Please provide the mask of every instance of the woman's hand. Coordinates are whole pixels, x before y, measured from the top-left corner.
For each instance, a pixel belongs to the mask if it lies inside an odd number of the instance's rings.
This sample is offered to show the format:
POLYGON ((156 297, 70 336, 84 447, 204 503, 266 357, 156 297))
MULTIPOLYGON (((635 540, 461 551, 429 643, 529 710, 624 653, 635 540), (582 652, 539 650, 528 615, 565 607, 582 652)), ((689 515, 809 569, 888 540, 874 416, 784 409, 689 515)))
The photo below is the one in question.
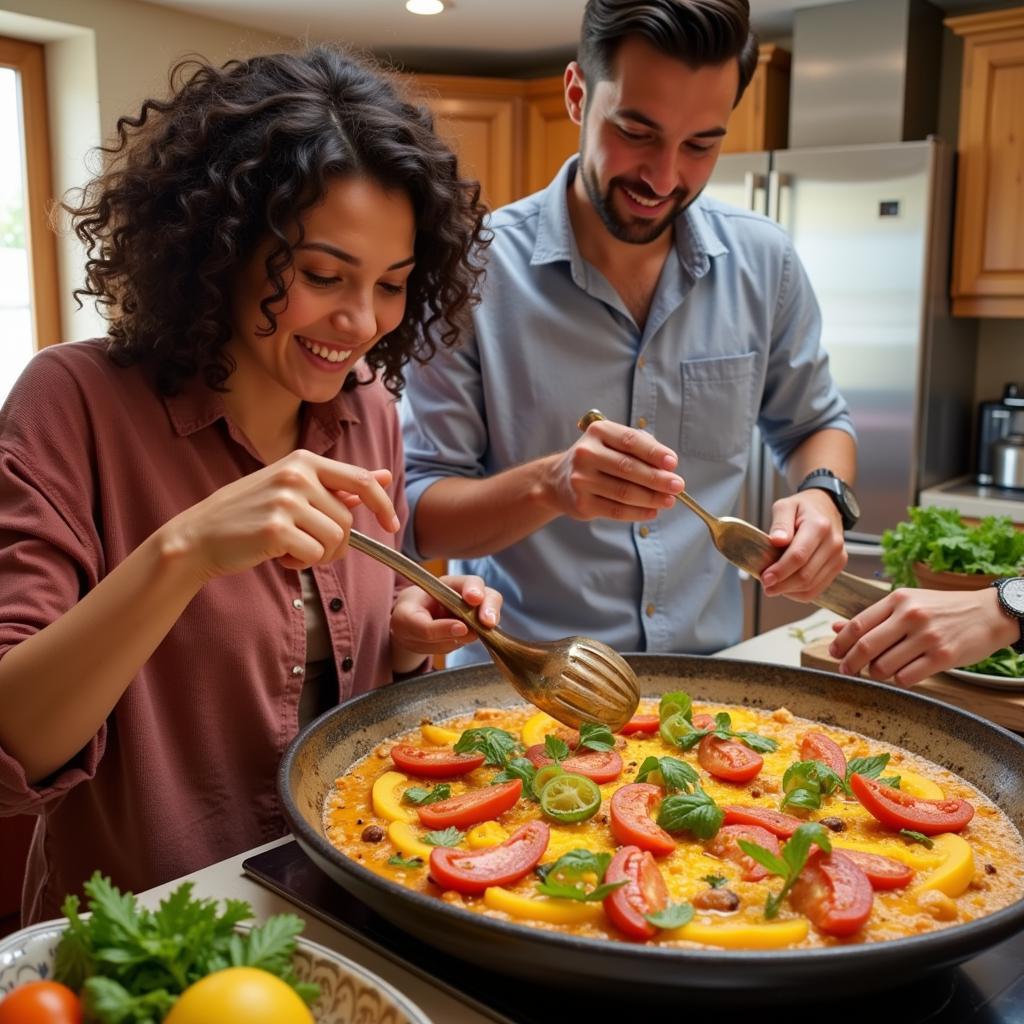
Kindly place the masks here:
POLYGON ((243 571, 271 559, 278 559, 285 568, 301 569, 345 556, 352 522, 351 509, 360 504, 368 506, 384 529, 395 533, 400 526, 393 504, 385 489, 393 474, 387 469, 366 470, 299 449, 273 464, 217 490, 207 498, 174 517, 159 531, 167 548, 194 560, 200 582, 243 571))
MULTIPOLYGON (((403 590, 396 602, 391 616, 392 663, 397 672, 409 672, 421 663, 424 655, 444 655, 474 640, 477 635, 429 595, 418 587, 412 586, 403 590)), ((479 576, 445 575, 440 579, 462 595, 463 599, 477 610, 477 616, 481 624, 487 628, 498 624, 502 599, 501 594, 485 585, 479 576)))
POLYGON ((848 622, 832 624, 837 634, 829 649, 831 656, 841 659, 840 671, 854 676, 866 667, 872 678, 909 686, 937 672, 973 663, 1014 642, 1020 636, 1017 622, 1001 611, 994 588, 969 591, 941 591, 918 589, 898 589, 848 622))

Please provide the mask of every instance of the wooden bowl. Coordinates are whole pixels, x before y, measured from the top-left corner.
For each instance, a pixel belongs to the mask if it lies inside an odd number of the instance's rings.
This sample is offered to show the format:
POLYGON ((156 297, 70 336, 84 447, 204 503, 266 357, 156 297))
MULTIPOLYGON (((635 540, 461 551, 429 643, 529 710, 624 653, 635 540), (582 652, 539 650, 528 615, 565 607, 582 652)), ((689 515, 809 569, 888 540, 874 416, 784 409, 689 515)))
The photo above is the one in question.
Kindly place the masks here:
POLYGON ((930 569, 925 563, 917 562, 912 565, 912 572, 920 587, 928 589, 948 591, 959 590, 978 590, 990 586, 992 582, 1000 577, 994 574, 974 574, 945 571, 937 572, 930 569))

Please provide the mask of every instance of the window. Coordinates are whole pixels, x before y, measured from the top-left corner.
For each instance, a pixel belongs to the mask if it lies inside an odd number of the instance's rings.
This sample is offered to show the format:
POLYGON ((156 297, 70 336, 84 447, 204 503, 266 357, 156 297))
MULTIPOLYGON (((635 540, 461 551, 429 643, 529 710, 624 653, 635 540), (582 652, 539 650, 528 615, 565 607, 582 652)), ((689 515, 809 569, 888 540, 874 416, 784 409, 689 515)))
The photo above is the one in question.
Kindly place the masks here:
POLYGON ((59 311, 55 240, 48 220, 51 198, 49 144, 42 45, 0 37, 0 402, 4 399, 29 358, 38 348, 60 340, 59 311))

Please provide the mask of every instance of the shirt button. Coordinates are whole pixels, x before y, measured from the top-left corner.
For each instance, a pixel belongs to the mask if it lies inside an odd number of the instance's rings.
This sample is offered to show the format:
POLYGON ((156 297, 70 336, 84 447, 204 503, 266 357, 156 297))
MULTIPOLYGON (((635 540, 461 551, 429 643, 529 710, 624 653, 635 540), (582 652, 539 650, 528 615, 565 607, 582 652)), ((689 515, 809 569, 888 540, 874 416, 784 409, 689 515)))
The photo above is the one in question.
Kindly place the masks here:
POLYGON ((339 612, 344 606, 343 600, 338 597, 333 597, 329 603, 329 607, 332 612, 339 612))
POLYGON ((652 602, 646 605, 645 611, 647 616, 651 617, 655 614, 656 608, 652 602))
POLYGON ((636 422, 637 428, 642 429, 646 427, 648 422, 645 417, 639 417, 636 422))
POLYGON ((303 610, 303 602, 301 598, 295 598, 292 602, 294 608, 298 610, 303 610))
POLYGON ((304 674, 304 667, 300 665, 294 665, 291 670, 292 676, 299 676, 304 674))
POLYGON ((646 526, 641 526, 639 529, 639 534, 641 538, 645 538, 649 535, 650 529, 646 526))
POLYGON ((341 667, 343 671, 347 672, 351 670, 354 664, 353 660, 350 656, 346 656, 341 663, 341 667))

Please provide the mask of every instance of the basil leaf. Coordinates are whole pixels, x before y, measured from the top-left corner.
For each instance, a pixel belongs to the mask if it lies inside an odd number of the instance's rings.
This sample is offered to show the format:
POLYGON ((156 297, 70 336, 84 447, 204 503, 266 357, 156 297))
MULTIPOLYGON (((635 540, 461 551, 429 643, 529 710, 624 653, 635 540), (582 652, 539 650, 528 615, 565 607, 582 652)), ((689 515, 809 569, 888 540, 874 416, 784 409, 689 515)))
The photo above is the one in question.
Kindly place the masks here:
POLYGON ((689 719, 680 712, 662 720, 659 732, 663 741, 670 745, 677 746, 683 750, 689 750, 712 730, 695 729, 689 719))
POLYGON ((934 848, 934 841, 929 837, 918 831, 906 829, 900 829, 899 834, 910 841, 918 843, 929 849, 934 848))
POLYGON ((386 862, 390 865, 410 869, 415 869, 422 868, 425 863, 423 859, 418 857, 414 857, 409 859, 404 859, 401 855, 395 854, 386 862))
POLYGON ((901 776, 897 775, 896 776, 886 777, 879 777, 877 781, 882 784, 894 789, 900 789, 901 783, 901 776))
POLYGON ((680 714, 689 721, 692 717, 692 699, 685 691, 677 691, 662 695, 659 704, 659 721, 663 722, 676 714, 680 714))
POLYGON ((533 782, 538 769, 527 758, 517 757, 508 761, 503 770, 492 778, 490 782, 491 785, 512 781, 517 778, 523 782, 523 794, 532 800, 538 799, 533 788, 533 782))
POLYGON ((546 756, 552 759, 555 763, 559 763, 565 760, 569 755, 570 749, 567 743, 563 740, 553 735, 547 735, 544 742, 546 756))
POLYGON ((745 853, 774 874, 780 875, 785 881, 779 893, 767 897, 764 916, 769 919, 777 916, 783 900, 792 888, 806 863, 812 845, 818 845, 825 854, 831 852, 831 843, 826 828, 818 823, 806 823, 799 826, 783 847, 779 857, 757 844, 738 838, 737 843, 745 853))
POLYGON ((681 927, 691 921, 694 915, 694 909, 690 903, 674 904, 669 903, 664 909, 645 915, 646 920, 658 927, 664 929, 673 929, 681 927))
POLYGON ((737 839, 737 843, 744 853, 749 856, 772 873, 785 877, 788 872, 788 866, 782 858, 756 843, 743 839, 737 839))
POLYGON ((661 758, 650 756, 642 762, 636 780, 638 782, 650 781, 655 784, 661 785, 669 792, 692 792, 699 781, 699 774, 692 766, 676 758, 667 756, 661 758))
POLYGON ((588 748, 595 751, 609 751, 614 749, 615 741, 610 729, 605 725, 593 723, 585 723, 580 726, 579 732, 580 736, 579 748, 588 748))
POLYGON ((788 767, 783 776, 782 784, 785 795, 779 807, 793 806, 808 810, 820 808, 822 795, 826 795, 838 788, 845 788, 845 782, 835 771, 818 760, 796 761, 788 767))
POLYGON ((890 759, 890 754, 881 754, 868 757, 854 758, 849 761, 846 774, 847 783, 851 775, 855 773, 873 779, 878 777, 887 765, 890 759))
POLYGON ((449 784, 439 784, 431 789, 413 786, 405 790, 402 797, 402 802, 420 806, 448 799, 451 795, 451 788, 449 784))
POLYGON ((578 848, 569 851, 550 864, 538 866, 534 871, 545 881, 552 873, 567 878, 580 878, 587 874, 593 874, 598 881, 602 881, 612 858, 610 852, 594 853, 586 849, 578 848))
POLYGON ((779 806, 781 811, 788 807, 804 810, 816 810, 821 808, 821 794, 817 784, 808 784, 808 788, 794 788, 786 792, 779 806))
POLYGON ((657 824, 669 832, 678 831, 688 831, 701 839, 709 839, 716 835, 724 819, 724 813, 710 796, 697 786, 693 793, 669 795, 662 803, 657 818, 657 824))
POLYGON ((421 837, 421 841, 429 845, 441 847, 455 847, 464 837, 464 833, 454 827, 450 827, 441 831, 432 831, 425 834, 421 837))
POLYGON ((732 736, 740 741, 756 752, 761 753, 771 753, 778 749, 779 744, 775 739, 762 736, 756 733, 745 731, 732 732, 732 736))
POLYGON ((625 884, 626 880, 614 883, 603 884, 605 873, 613 855, 607 853, 594 853, 585 849, 574 849, 563 855, 553 864, 540 866, 534 871, 542 879, 537 888, 538 893, 552 897, 587 902, 595 902, 603 899, 611 892, 625 884), (594 888, 588 888, 588 884, 593 884, 594 888))
POLYGON ((503 768, 512 755, 520 746, 515 736, 505 730, 492 727, 481 727, 465 730, 453 747, 456 753, 480 752, 484 754, 486 764, 503 768))
POLYGON ((627 879, 614 883, 601 884, 591 890, 586 889, 581 881, 572 884, 549 881, 539 884, 536 891, 540 894, 563 899, 570 899, 582 902, 595 902, 603 900, 607 895, 626 884, 627 879))

